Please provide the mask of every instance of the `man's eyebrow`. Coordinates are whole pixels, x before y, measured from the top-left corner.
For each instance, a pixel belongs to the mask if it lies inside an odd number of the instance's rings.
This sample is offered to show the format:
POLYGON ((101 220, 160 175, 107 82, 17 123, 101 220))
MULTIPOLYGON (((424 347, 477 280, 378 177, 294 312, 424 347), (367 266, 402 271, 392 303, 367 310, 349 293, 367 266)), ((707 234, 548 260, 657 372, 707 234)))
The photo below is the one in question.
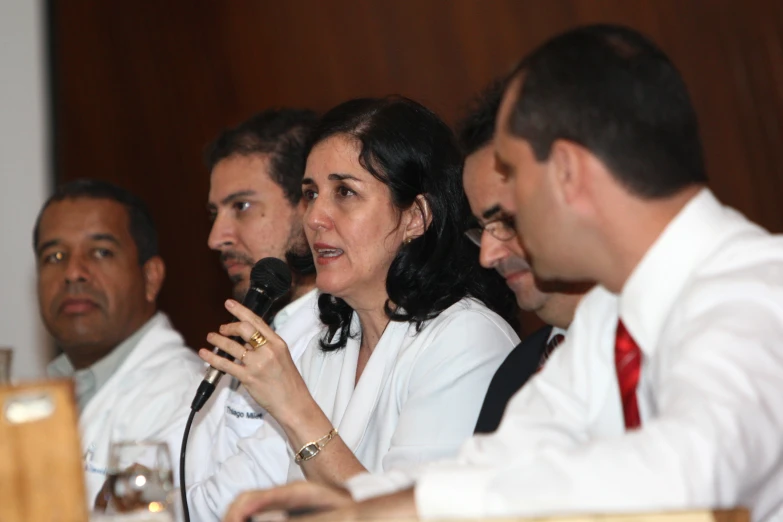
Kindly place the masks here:
POLYGON ((248 197, 253 196, 256 194, 254 190, 241 190, 243 191, 238 191, 230 194, 222 199, 220 202, 221 205, 226 205, 234 201, 239 199, 248 197))
POLYGON ((57 245, 61 242, 60 239, 55 238, 47 241, 39 245, 37 249, 36 248, 36 253, 39 255, 45 250, 49 248, 57 245))
MULTIPOLYGON (((95 241, 107 241, 112 243, 119 247, 121 247, 119 240, 113 234, 107 233, 96 233, 89 236, 90 240, 95 241)), ((52 247, 59 245, 62 241, 58 238, 54 238, 43 243, 36 249, 36 254, 39 255, 44 251, 52 247)))
POLYGON ((502 207, 498 204, 496 204, 491 207, 482 213, 482 218, 485 220, 495 217, 498 214, 503 212, 502 207))
POLYGON ((90 240, 101 241, 107 241, 112 243, 118 246, 121 246, 119 240, 113 234, 107 233, 98 233, 90 235, 90 240))

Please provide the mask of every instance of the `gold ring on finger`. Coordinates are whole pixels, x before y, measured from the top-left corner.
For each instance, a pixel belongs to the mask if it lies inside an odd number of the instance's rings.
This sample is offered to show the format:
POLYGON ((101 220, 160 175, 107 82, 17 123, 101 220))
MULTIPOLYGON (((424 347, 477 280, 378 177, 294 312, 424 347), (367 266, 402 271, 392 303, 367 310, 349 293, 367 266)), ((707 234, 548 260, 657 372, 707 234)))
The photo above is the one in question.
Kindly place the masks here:
POLYGON ((240 360, 240 364, 244 365, 244 359, 247 354, 250 350, 249 351, 246 347, 242 355, 241 356, 240 360))
POLYGON ((258 330, 248 339, 248 343, 252 346, 254 350, 259 348, 267 343, 268 341, 258 330))

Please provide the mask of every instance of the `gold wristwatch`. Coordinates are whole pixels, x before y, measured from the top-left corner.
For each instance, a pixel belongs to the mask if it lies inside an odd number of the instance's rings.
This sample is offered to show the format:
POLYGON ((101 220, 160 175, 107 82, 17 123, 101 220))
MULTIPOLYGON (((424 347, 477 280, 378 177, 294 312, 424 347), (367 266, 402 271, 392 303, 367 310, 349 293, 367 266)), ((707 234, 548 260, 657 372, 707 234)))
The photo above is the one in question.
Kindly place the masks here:
POLYGON ((338 430, 333 428, 328 434, 314 441, 305 444, 295 455, 295 462, 298 464, 313 458, 333 439, 338 435, 338 430))

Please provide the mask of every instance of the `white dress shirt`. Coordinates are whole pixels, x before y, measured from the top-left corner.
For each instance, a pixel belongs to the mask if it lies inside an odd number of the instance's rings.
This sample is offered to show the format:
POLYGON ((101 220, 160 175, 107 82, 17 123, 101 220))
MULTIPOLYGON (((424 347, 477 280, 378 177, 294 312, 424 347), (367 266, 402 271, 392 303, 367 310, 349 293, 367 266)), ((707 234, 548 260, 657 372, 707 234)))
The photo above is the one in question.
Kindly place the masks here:
MULTIPOLYGON (((465 298, 451 306, 417 330, 414 323, 390 321, 356 383, 356 372, 361 336, 359 317, 353 313, 351 328, 353 335, 342 350, 324 353, 315 339, 301 359, 302 375, 314 399, 339 432, 341 438, 368 471, 378 473, 391 469, 407 469, 442 458, 453 457, 472 432, 488 385, 497 368, 520 340, 515 332, 502 318, 474 299, 465 298)), ((291 460, 288 482, 304 478, 299 466, 291 460)))
MULTIPOLYGON (((272 329, 279 333, 282 330, 286 335, 292 339, 300 339, 300 335, 286 333, 292 328, 302 327, 297 321, 290 322, 291 317, 302 317, 298 313, 306 309, 311 310, 317 318, 319 314, 317 305, 318 295, 318 290, 314 288, 288 304, 276 313, 270 325, 272 329)), ((308 340, 302 348, 296 347, 296 350, 292 352, 294 360, 298 360, 309 342, 308 340)))
MULTIPOLYGON (((382 335, 357 384, 356 377, 359 337, 349 339, 346 348, 325 354, 319 347, 320 334, 312 337, 298 365, 309 390, 324 412, 338 429, 342 438, 364 466, 374 472, 415 466, 428 461, 454 455, 472 431, 484 393, 495 370, 518 341, 516 333, 503 319, 473 299, 464 299, 425 324, 418 333, 410 323, 391 322, 382 335)), ((213 476, 187 489, 192 520, 218 520, 238 494, 249 489, 264 489, 303 477, 282 430, 273 418, 264 416, 265 421, 252 436, 240 439, 224 437, 227 442, 234 441, 233 456, 219 463, 213 476)), ((277 332, 285 339, 283 328, 303 322, 296 317, 306 313, 317 318, 316 298, 313 293, 311 304, 301 309, 277 332)), ((212 443, 214 452, 225 454, 225 444, 212 443)), ((352 332, 360 332, 358 320, 354 317, 352 332)))
MULTIPOLYGON (((344 487, 348 489, 353 499, 358 502, 411 487, 414 483, 418 474, 423 468, 419 466, 400 466, 392 467, 386 466, 382 473, 372 471, 359 474, 349 479, 344 483, 344 487)), ((558 327, 552 326, 547 340, 547 344, 557 335, 567 336, 567 330, 558 327)), ((481 346, 489 346, 486 341, 481 346)), ((482 404, 487 399, 483 397, 482 404)), ((474 397, 478 396, 474 393, 474 397)))
POLYGON ((644 256, 618 296, 598 286, 581 301, 567 339, 545 366, 512 400, 496 434, 472 437, 463 447, 456 461, 439 463, 420 470, 415 491, 418 513, 424 517, 534 516, 570 513, 630 512, 743 506, 751 509, 754 521, 783 520, 783 238, 773 236, 718 202, 708 190, 703 190, 679 213, 644 256), (643 427, 626 433, 614 362, 614 339, 620 317, 644 354, 637 394, 643 427))

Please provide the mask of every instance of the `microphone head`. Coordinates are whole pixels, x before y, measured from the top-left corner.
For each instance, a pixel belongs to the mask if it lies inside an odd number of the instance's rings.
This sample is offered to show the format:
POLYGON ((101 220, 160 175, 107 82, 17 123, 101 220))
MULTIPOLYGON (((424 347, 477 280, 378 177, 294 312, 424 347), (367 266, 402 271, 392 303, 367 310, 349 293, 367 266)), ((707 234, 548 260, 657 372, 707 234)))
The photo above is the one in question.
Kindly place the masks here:
POLYGON ((266 294, 271 298, 275 300, 286 294, 290 289, 292 281, 291 271, 285 262, 277 258, 271 257, 260 259, 251 270, 250 279, 250 285, 263 289, 266 294))

